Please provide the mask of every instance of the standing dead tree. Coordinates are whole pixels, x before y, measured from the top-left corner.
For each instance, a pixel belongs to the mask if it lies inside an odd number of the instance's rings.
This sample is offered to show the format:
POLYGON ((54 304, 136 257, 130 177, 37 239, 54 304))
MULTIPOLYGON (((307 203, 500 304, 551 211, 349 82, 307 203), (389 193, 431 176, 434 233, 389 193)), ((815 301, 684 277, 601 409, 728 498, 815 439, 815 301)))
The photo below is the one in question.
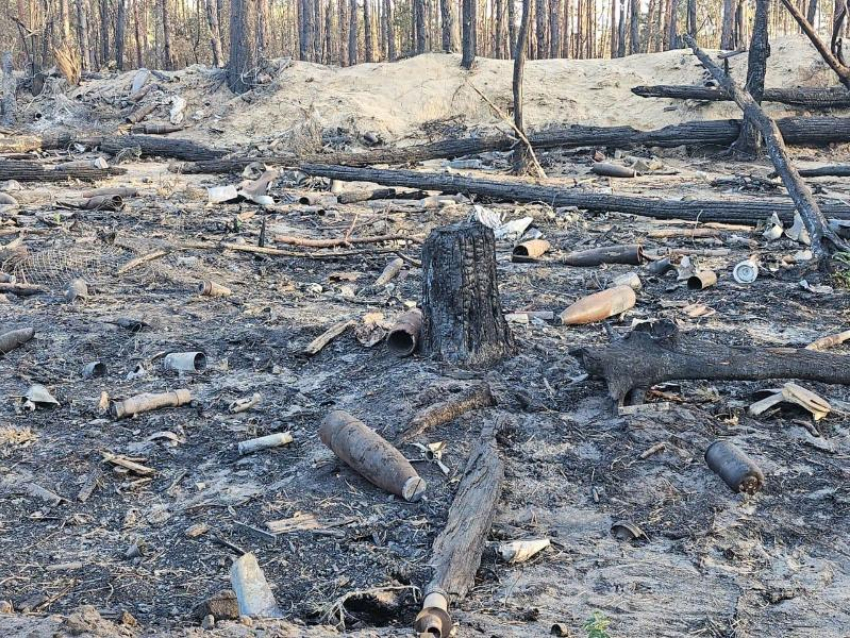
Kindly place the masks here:
MULTIPOLYGON (((836 74, 843 85, 850 90, 850 67, 847 67, 823 42, 817 34, 814 28, 790 0, 782 0, 782 3, 804 32, 825 61, 836 74)), ((834 35, 833 40, 833 47, 837 43, 834 35)))
POLYGON ((228 65, 227 81, 230 88, 234 93, 242 93, 251 88, 245 77, 252 67, 252 53, 250 44, 247 0, 231 0, 230 44, 231 44, 230 58, 228 65))
MULTIPOLYGON (((527 52, 528 33, 531 19, 530 15, 532 7, 531 0, 522 0, 522 11, 513 71, 514 126, 521 135, 524 131, 523 112, 523 79, 524 69, 527 52)), ((514 170, 518 173, 526 172, 529 161, 529 150, 523 145, 519 145, 514 152, 514 170)))
MULTIPOLYGON (((748 60, 746 90, 759 105, 762 101, 764 90, 764 84, 767 66, 767 59, 770 54, 768 35, 769 0, 756 0, 756 8, 748 60)), ((756 125, 749 116, 745 113, 740 135, 733 147, 736 154, 743 157, 753 157, 760 146, 760 137, 756 125)))
POLYGON ((13 73, 12 53, 9 51, 4 51, 0 60, 0 66, 2 66, 2 101, 0 101, 0 124, 5 127, 10 127, 14 124, 16 117, 16 82, 13 73))
POLYGON ((746 90, 742 90, 696 43, 694 39, 688 35, 685 40, 703 65, 720 85, 728 92, 743 111, 746 119, 755 125, 763 137, 768 154, 789 195, 794 201, 811 239, 811 249, 822 269, 828 266, 828 254, 823 245, 823 239, 828 239, 837 247, 845 251, 850 249, 829 227, 810 189, 804 182, 790 160, 780 131, 776 124, 746 90))
POLYGON ((465 69, 470 70, 475 60, 477 43, 477 0, 462 0, 462 57, 461 66, 465 69))

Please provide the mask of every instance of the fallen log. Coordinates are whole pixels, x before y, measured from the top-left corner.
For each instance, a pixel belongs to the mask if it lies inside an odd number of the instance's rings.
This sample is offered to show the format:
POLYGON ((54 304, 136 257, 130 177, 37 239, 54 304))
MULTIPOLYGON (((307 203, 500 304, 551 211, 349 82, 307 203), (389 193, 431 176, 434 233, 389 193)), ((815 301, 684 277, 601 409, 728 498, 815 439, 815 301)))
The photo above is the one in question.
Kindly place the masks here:
POLYGON ((748 91, 737 86, 730 76, 726 75, 687 33, 682 38, 691 48, 698 59, 720 85, 732 96, 747 118, 760 131, 769 156, 789 195, 794 201, 811 240, 811 249, 819 263, 824 267, 828 255, 822 243, 822 239, 827 239, 840 250, 848 250, 843 241, 831 230, 811 190, 804 182, 794 166, 786 149, 782 134, 773 119, 769 117, 748 91))
MULTIPOLYGON (((398 149, 385 149, 355 153, 319 153, 299 156, 291 155, 273 155, 220 159, 172 166, 171 170, 188 174, 208 174, 238 172, 253 162, 284 166, 296 167, 300 164, 332 164, 348 166, 368 166, 382 164, 410 164, 436 159, 448 159, 487 152, 512 150, 518 140, 500 135, 487 137, 450 140, 398 149)), ((528 135, 528 139, 533 149, 572 148, 589 146, 600 147, 627 148, 645 146, 670 147, 687 146, 710 147, 727 147, 739 137, 741 119, 688 122, 650 131, 642 131, 629 127, 598 127, 576 126, 528 135)), ((809 118, 787 118, 776 121, 788 144, 815 146, 850 141, 850 118, 813 117, 809 118)))
MULTIPOLYGON (((345 181, 369 182, 389 186, 434 190, 452 194, 474 195, 496 200, 526 203, 544 202, 554 207, 573 206, 593 212, 617 212, 661 219, 679 219, 754 225, 768 218, 775 212, 784 222, 793 223, 795 204, 787 199, 759 197, 709 200, 687 200, 665 199, 635 195, 620 195, 600 193, 561 186, 537 185, 519 181, 502 181, 473 178, 450 174, 400 170, 361 168, 307 164, 300 167, 301 171, 309 175, 345 181)), ((820 208, 827 216, 838 219, 850 219, 850 205, 842 203, 824 203, 820 208)))
POLYGON ((406 442, 420 435, 430 429, 449 422, 470 411, 492 406, 496 403, 488 384, 483 383, 472 386, 455 396, 429 406, 415 415, 404 432, 399 437, 398 442, 406 442))
POLYGON ((472 449, 462 478, 449 511, 446 526, 434 543, 429 566, 432 571, 432 578, 424 590, 423 608, 416 618, 415 625, 416 634, 444 638, 450 635, 452 622, 447 610, 452 601, 463 599, 474 583, 476 573, 480 565, 486 536, 494 518, 504 475, 504 464, 499 455, 496 439, 497 426, 495 421, 488 421, 483 428, 479 439, 472 449))
POLYGON ((850 176, 850 164, 840 164, 836 165, 830 165, 807 169, 797 169, 801 177, 817 177, 828 176, 845 177, 850 176))
POLYGON ((723 344, 724 339, 710 333, 692 334, 681 333, 671 320, 663 320, 647 324, 641 324, 623 338, 607 345, 580 348, 571 352, 582 364, 589 374, 603 378, 607 384, 609 395, 619 406, 627 399, 640 404, 650 387, 666 381, 695 379, 704 380, 740 380, 803 379, 835 384, 850 385, 850 357, 813 351, 804 349, 731 347, 723 344))
POLYGON ((216 149, 199 144, 190 140, 175 138, 166 138, 144 135, 104 136, 81 136, 63 133, 38 136, 13 136, 0 139, 0 153, 63 149, 75 144, 91 148, 99 147, 102 151, 114 154, 128 148, 139 148, 143 156, 159 156, 193 162, 211 161, 222 157, 231 151, 224 149, 216 149))
POLYGON ((82 181, 94 181, 117 175, 126 174, 126 169, 116 167, 100 168, 78 166, 70 167, 44 165, 32 162, 13 160, 0 160, 0 181, 13 180, 20 182, 61 182, 74 179, 82 181))
MULTIPOLYGON (((823 88, 819 87, 778 88, 765 89, 762 101, 775 102, 810 109, 821 109, 844 108, 850 107, 850 92, 844 86, 823 88)), ((660 98, 707 101, 734 101, 722 87, 678 85, 653 85, 651 86, 636 86, 631 89, 633 94, 647 98, 660 98)))

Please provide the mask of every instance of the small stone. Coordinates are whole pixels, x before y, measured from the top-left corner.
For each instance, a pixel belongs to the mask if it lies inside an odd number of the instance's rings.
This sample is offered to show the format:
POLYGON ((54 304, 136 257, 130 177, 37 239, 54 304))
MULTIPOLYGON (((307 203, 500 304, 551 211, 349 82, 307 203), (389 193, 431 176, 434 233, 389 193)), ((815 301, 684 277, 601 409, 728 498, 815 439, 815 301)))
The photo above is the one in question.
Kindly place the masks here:
POLYGON ((201 627, 206 630, 214 629, 215 624, 215 620, 214 615, 210 614, 205 616, 201 623, 201 627))

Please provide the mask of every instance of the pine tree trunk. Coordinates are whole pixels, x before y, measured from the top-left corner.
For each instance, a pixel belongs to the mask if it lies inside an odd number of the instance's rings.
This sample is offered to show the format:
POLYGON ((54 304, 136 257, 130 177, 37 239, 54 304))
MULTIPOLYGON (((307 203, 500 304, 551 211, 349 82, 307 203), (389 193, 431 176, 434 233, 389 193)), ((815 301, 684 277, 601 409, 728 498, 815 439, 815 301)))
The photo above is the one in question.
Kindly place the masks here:
POLYGON ((503 58, 505 49, 504 45, 505 15, 505 0, 495 0, 496 17, 495 40, 495 57, 499 59, 503 58))
POLYGON ((223 58, 221 38, 218 28, 217 8, 214 0, 205 0, 207 21, 210 34, 210 43, 213 59, 214 66, 219 67, 223 64, 223 58))
POLYGON ((807 20, 810 24, 814 25, 817 12, 817 0, 809 0, 806 14, 807 20))
POLYGON ((170 19, 167 4, 167 0, 159 0, 163 31, 163 58, 162 62, 164 70, 171 70, 173 66, 171 43, 171 32, 170 19))
POLYGON ((666 38, 666 49, 671 50, 679 47, 678 18, 679 0, 670 0, 670 8, 667 23, 668 26, 666 38))
POLYGON ((536 0, 536 43, 536 59, 544 59, 548 51, 546 33, 546 24, 549 13, 547 0, 536 0))
POLYGON ((344 67, 350 64, 348 55, 349 23, 350 19, 348 14, 349 4, 348 0, 338 0, 338 9, 340 25, 339 54, 339 64, 344 67))
POLYGON ((392 0, 385 0, 385 17, 387 25, 387 51, 388 59, 391 63, 397 59, 396 38, 394 13, 394 9, 392 0))
POLYGON ((726 50, 731 50, 733 47, 733 40, 732 36, 734 23, 734 17, 733 0, 723 0, 723 7, 722 26, 720 48, 726 50))
POLYGON ((100 9, 100 46, 102 66, 106 66, 110 59, 110 50, 109 27, 110 20, 109 15, 109 7, 108 0, 101 0, 99 5, 100 9))
POLYGON ((349 19, 348 45, 349 57, 349 64, 354 65, 358 63, 358 15, 357 0, 350 0, 349 19))
POLYGON ((561 0, 550 0, 550 47, 549 58, 559 58, 561 55, 562 44, 561 25, 561 20, 562 4, 561 0))
POLYGON ((455 32, 454 21, 453 0, 440 0, 440 5, 442 25, 442 47, 444 51, 453 52, 457 51, 457 44, 454 36, 455 32))
POLYGON ((263 60, 266 56, 266 51, 269 44, 269 5, 268 0, 256 0, 255 47, 257 60, 263 60))
POLYGON ((698 29, 697 18, 697 4, 696 0, 687 0, 687 31, 690 36, 696 38, 698 29))
POLYGON ((13 60, 11 51, 4 51, 0 59, 0 68, 2 68, 2 88, 0 88, 0 93, 3 97, 0 101, 0 123, 3 127, 10 128, 15 124, 16 118, 16 81, 13 74, 13 60))
POLYGON ((515 2, 514 0, 506 0, 508 4, 508 36, 509 54, 511 59, 515 59, 516 49, 516 40, 517 36, 516 29, 515 2))
POLYGON ((621 58, 625 57, 626 53, 627 32, 626 27, 626 7, 625 0, 619 0, 619 7, 618 40, 617 57, 621 58))
POLYGON ((134 36, 136 51, 136 64, 138 68, 142 68, 144 65, 144 59, 142 45, 142 35, 141 37, 142 30, 139 15, 139 0, 133 0, 133 7, 134 29, 134 36))
POLYGON ((496 364, 502 359, 516 350, 513 338, 502 311, 496 274, 495 241, 492 230, 478 223, 457 223, 434 230, 425 241, 422 251, 423 284, 422 303, 423 318, 422 335, 422 352, 450 363, 472 367, 488 367, 496 364))
MULTIPOLYGON (((762 101, 764 92, 764 83, 769 53, 768 26, 769 14, 769 0, 756 0, 756 11, 748 56, 747 79, 745 89, 759 105, 762 101)), ((751 157, 755 155, 761 144, 761 137, 757 128, 745 112, 740 135, 734 145, 735 153, 745 157, 751 157)))
POLYGON ((118 69, 124 71, 125 40, 126 22, 126 0, 117 0, 117 10, 115 36, 115 60, 118 69))
POLYGON ((610 31, 611 35, 610 44, 610 57, 613 58, 617 57, 618 46, 617 43, 617 14, 616 10, 617 4, 616 0, 611 0, 610 11, 610 31))
POLYGON ((364 46, 365 62, 369 63, 374 61, 373 36, 372 30, 371 7, 371 0, 364 0, 363 6, 364 8, 364 46))
POLYGON ((641 52, 639 27, 640 5, 640 0, 631 0, 630 5, 630 43, 629 54, 635 54, 641 52))
MULTIPOLYGON (((532 0, 523 0, 521 18, 513 70, 513 87, 514 124, 517 130, 524 132, 523 97, 523 78, 531 20, 532 0)), ((514 151, 514 171, 518 174, 526 173, 530 159, 527 148, 520 143, 514 151)))
POLYGON ((477 0, 463 0, 463 10, 462 57, 461 66, 465 69, 470 70, 475 60, 477 44, 477 0))
POLYGON ((249 23, 248 8, 246 4, 247 0, 231 0, 230 41, 230 59, 228 63, 228 85, 233 93, 242 93, 250 89, 250 85, 246 81, 245 74, 252 68, 253 62, 249 36, 249 23))

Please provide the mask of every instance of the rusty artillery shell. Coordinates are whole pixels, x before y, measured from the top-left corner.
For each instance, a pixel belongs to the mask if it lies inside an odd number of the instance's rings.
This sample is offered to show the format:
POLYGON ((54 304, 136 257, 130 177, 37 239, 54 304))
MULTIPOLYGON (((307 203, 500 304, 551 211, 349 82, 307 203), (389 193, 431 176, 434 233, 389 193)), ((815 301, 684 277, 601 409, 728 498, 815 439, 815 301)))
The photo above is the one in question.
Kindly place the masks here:
POLYGON ((632 178, 636 176, 636 172, 634 168, 607 163, 595 163, 591 168, 591 172, 597 175, 602 176, 620 178, 632 178))
POLYGON ((153 394, 147 393, 134 396, 119 402, 112 402, 110 412, 113 417, 118 419, 164 407, 176 407, 190 403, 192 399, 191 392, 187 389, 180 389, 160 394, 153 394))
POLYGON ((399 357, 403 357, 411 355, 416 349, 419 343, 419 336, 421 331, 423 318, 422 313, 419 309, 414 309, 402 314, 389 331, 387 338, 387 348, 395 355, 399 357))
POLYGON ((760 468, 736 446, 728 441, 716 441, 710 445, 705 454, 705 459, 710 469, 714 472, 735 492, 741 492, 752 494, 758 491, 763 487, 765 479, 764 475, 760 468))
POLYGON ((200 352, 183 352, 181 353, 171 353, 165 356, 163 363, 163 369, 186 372, 196 372, 204 370, 207 364, 206 354, 200 352))
POLYGON ((30 327, 7 332, 0 335, 0 354, 5 354, 11 351, 32 339, 35 333, 34 328, 30 327))
POLYGON ((426 484, 406 458, 387 441, 356 418, 343 411, 333 411, 327 415, 320 425, 319 433, 321 441, 328 447, 345 463, 375 485, 408 501, 417 501, 426 490, 426 484))
POLYGON ((519 244, 514 247, 512 254, 512 260, 515 262, 523 262, 536 260, 548 251, 550 247, 550 243, 546 240, 538 239, 534 239, 519 244))
POLYGON ((620 314, 633 307, 637 301, 634 290, 628 286, 618 286, 585 297, 574 303, 561 313, 561 322, 566 325, 572 325, 585 324, 603 320, 609 317, 620 314))
POLYGON ((717 276, 715 272, 710 270, 702 270, 695 273, 695 274, 688 278, 687 285, 689 289, 696 290, 704 289, 713 286, 717 281, 717 276))
POLYGON ((448 612, 448 595, 444 590, 436 589, 428 592, 424 598, 422 608, 415 620, 414 629, 419 636, 425 636, 437 638, 447 638, 451 633, 453 623, 448 612))
POLYGON ((106 187, 83 191, 81 194, 82 197, 87 199, 95 197, 104 196, 108 197, 117 196, 122 198, 127 197, 134 197, 138 194, 138 190, 136 188, 128 187, 106 187))
POLYGON ((124 204, 122 196, 117 195, 98 195, 85 200, 82 207, 88 210, 119 211, 123 208, 124 204))
POLYGON ((376 280, 374 284, 376 286, 385 286, 397 276, 401 270, 404 264, 404 260, 399 257, 390 261, 376 280))
POLYGON ((656 261, 655 261, 648 265, 648 270, 656 275, 662 276, 668 272, 677 268, 673 265, 668 257, 665 257, 656 261))
POLYGON ((232 291, 228 288, 220 284, 210 280, 205 280, 199 283, 198 290, 199 294, 203 296, 217 297, 221 297, 230 295, 232 291))
POLYGON ((88 290, 87 283, 81 279, 76 279, 68 283, 64 292, 64 296, 67 302, 71 303, 78 299, 86 299, 88 296, 88 290))
POLYGON ((590 267, 605 264, 617 264, 640 265, 644 259, 641 245, 614 245, 583 251, 573 252, 564 257, 563 264, 580 267, 590 267))

